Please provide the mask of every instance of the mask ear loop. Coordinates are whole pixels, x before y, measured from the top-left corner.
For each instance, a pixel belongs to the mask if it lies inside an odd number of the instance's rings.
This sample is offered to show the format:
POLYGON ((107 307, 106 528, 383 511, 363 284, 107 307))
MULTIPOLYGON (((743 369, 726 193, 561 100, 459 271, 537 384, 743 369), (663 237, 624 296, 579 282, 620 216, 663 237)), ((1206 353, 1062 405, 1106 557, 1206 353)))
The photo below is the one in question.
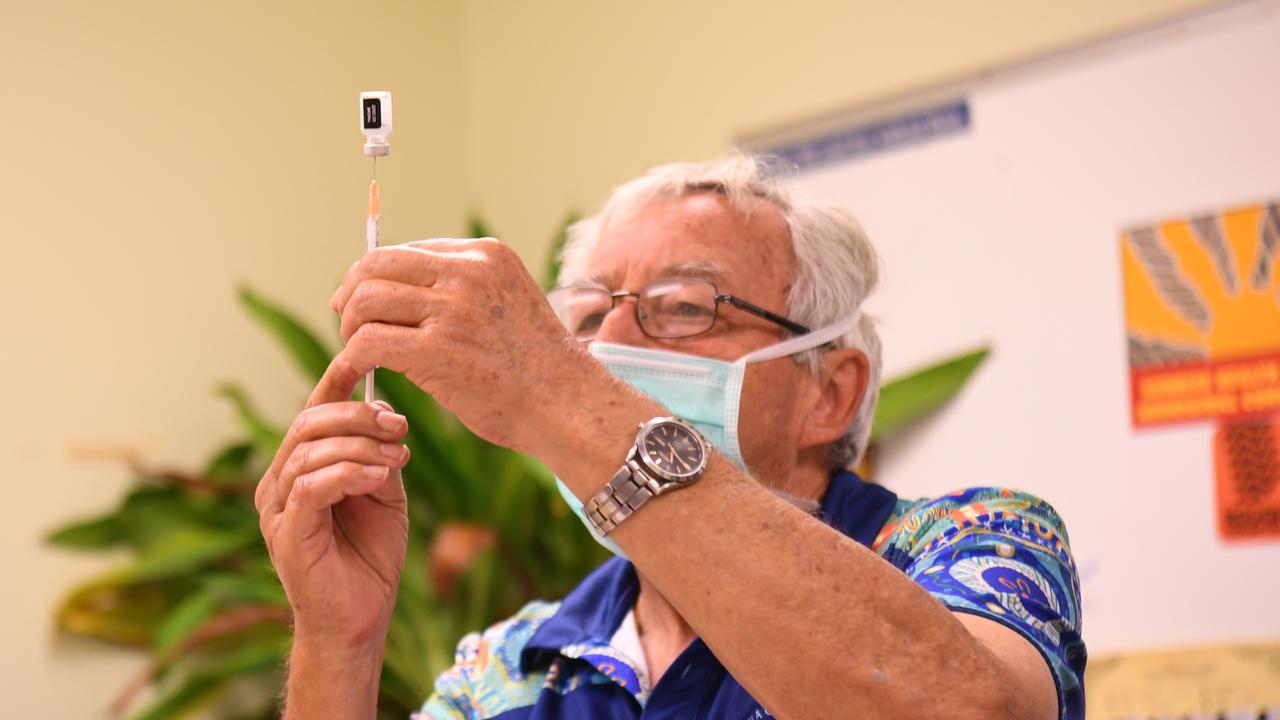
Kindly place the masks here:
POLYGON ((741 397, 747 364, 760 362, 793 355, 799 352, 822 346, 850 332, 856 325, 861 315, 859 310, 846 319, 805 334, 747 353, 732 363, 733 371, 729 377, 725 392, 725 407, 723 425, 728 445, 742 458, 742 453, 738 435, 738 426, 741 397))
POLYGON ((739 358, 735 364, 747 364, 766 361, 791 355, 825 345, 843 336, 855 328, 861 316, 861 312, 857 311, 847 319, 823 327, 806 334, 794 337, 748 353, 739 358))

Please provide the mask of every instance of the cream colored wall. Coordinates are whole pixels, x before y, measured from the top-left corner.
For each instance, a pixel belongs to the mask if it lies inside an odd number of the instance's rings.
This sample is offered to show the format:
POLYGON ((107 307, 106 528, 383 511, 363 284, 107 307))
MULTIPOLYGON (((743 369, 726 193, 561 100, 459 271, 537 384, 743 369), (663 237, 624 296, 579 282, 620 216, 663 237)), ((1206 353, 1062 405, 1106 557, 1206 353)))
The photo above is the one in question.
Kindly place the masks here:
POLYGON ((0 417, 6 489, 4 600, 0 623, 0 714, 13 718, 96 717, 125 678, 142 667, 142 658, 80 643, 54 643, 49 612, 69 584, 105 568, 103 561, 44 550, 37 539, 59 520, 105 510, 119 497, 129 475, 115 462, 74 462, 69 449, 84 445, 118 446, 139 452, 150 461, 191 466, 235 433, 230 414, 212 390, 223 378, 243 382, 274 418, 286 421, 308 392, 274 346, 239 311, 232 291, 242 281, 278 298, 327 330, 332 325, 325 304, 347 264, 363 252, 364 202, 370 168, 358 129, 357 93, 381 87, 395 92, 396 113, 407 125, 392 135, 393 155, 380 164, 387 239, 461 232, 462 188, 452 173, 462 164, 458 22, 453 2, 233 2, 46 0, 21 4, 7 0, 0 8, 0 210, 6 411, 0 417))
POLYGON ((610 186, 659 161, 711 156, 727 148, 731 137, 1130 26, 1204 3, 1199 0, 1094 0, 1073 3, 972 0, 960 2, 645 2, 436 2, 214 3, 51 1, 0 8, 0 237, 3 241, 4 375, 11 388, 0 428, 6 471, 4 650, 0 655, 7 717, 93 717, 142 658, 79 643, 54 642, 49 611, 67 585, 105 567, 102 561, 43 550, 37 538, 60 519, 101 511, 118 497, 129 476, 117 463, 73 461, 73 447, 126 447, 155 462, 189 466, 234 432, 226 407, 211 394, 219 379, 240 380, 278 420, 295 410, 308 389, 234 304, 233 287, 243 281, 280 299, 320 326, 329 323, 324 304, 343 269, 360 251, 367 160, 360 156, 353 107, 358 90, 379 87, 396 92, 394 154, 380 167, 387 241, 460 232, 465 209, 478 207, 529 262, 542 263, 546 240, 566 209, 594 205, 610 186))
POLYGON ((465 99, 470 202, 484 209, 498 232, 533 258, 542 259, 541 246, 569 207, 588 209, 601 202, 611 187, 660 162, 706 158, 728 150, 733 137, 801 119, 1117 31, 1206 4, 1205 0, 1084 0, 1077 2, 1006 0, 879 0, 654 0, 638 3, 562 0, 558 2, 476 2, 464 4, 465 99))

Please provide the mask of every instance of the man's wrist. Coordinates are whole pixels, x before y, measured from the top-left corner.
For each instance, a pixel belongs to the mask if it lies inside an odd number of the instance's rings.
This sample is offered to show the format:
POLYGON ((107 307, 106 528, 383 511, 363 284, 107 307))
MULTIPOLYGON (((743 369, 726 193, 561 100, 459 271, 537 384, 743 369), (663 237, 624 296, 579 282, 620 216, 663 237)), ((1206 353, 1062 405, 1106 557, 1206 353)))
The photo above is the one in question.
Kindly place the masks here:
POLYGON ((385 643, 385 639, 361 644, 336 643, 331 639, 296 630, 290 656, 285 718, 289 720, 305 718, 371 718, 375 715, 385 643))
POLYGON ((592 359, 589 370, 581 374, 578 381, 571 384, 572 392, 559 395, 554 404, 547 407, 547 415, 541 419, 541 427, 545 428, 540 448, 534 453, 580 498, 588 498, 595 494, 621 466, 634 443, 637 425, 650 418, 670 414, 663 406, 616 378, 592 359))

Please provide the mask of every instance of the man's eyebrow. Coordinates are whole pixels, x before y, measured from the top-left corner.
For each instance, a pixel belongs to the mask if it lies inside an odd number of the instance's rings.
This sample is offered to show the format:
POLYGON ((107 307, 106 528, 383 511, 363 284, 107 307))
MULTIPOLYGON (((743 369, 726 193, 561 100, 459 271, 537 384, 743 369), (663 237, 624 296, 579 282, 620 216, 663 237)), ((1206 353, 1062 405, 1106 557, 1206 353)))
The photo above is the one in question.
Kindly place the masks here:
MULTIPOLYGON (((723 279, 727 274, 727 270, 717 263, 707 260, 696 260, 671 264, 659 270, 655 277, 664 278, 686 277, 714 280, 723 279)), ((601 274, 593 273, 573 284, 582 283, 607 287, 612 287, 601 274)))
POLYGON ((703 260, 689 261, 673 264, 662 269, 659 274, 665 277, 702 277, 716 279, 723 278, 727 272, 723 267, 713 261, 703 260))

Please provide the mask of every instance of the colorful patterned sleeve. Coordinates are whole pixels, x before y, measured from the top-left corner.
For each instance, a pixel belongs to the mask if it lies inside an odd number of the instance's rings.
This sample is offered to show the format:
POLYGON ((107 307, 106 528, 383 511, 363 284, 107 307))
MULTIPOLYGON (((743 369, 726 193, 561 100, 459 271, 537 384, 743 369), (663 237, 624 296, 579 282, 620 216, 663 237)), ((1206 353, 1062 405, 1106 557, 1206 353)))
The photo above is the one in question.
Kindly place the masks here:
POLYGON ((481 633, 470 633, 461 639, 455 652, 455 665, 437 678, 435 683, 434 692, 419 710, 411 716, 411 720, 473 720, 477 715, 470 711, 470 684, 467 670, 476 663, 482 638, 481 633))
POLYGON ((416 713, 411 716, 411 720, 487 720, 512 709, 532 705, 546 683, 546 671, 527 675, 520 670, 520 653, 538 626, 552 616, 560 604, 534 601, 529 603, 513 616, 489 628, 482 633, 471 633, 462 638, 457 645, 454 665, 436 679, 433 694, 416 713))
POLYGON ((1051 668, 1058 691, 1061 719, 1082 720, 1084 716, 1083 674, 1087 655, 1080 633, 1080 587, 1064 524, 1052 507, 1032 495, 1000 488, 971 488, 931 500, 902 504, 878 537, 873 548, 954 611, 970 613, 989 618, 1015 630, 1038 648, 1051 668))

